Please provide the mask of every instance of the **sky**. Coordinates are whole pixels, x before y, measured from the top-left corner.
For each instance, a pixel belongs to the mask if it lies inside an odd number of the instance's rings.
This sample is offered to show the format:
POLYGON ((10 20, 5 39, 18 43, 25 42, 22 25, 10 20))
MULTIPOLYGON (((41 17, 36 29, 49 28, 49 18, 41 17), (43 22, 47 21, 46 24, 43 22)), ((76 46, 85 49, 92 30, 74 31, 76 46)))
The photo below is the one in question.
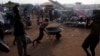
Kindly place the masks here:
MULTIPOLYGON (((55 0, 53 1, 57 1, 62 4, 75 4, 77 2, 82 2, 82 4, 100 4, 100 0, 55 0)), ((48 2, 48 0, 10 0, 11 1, 16 2, 22 4, 20 3, 26 4, 24 3, 37 4, 41 4, 45 2, 48 2)), ((7 3, 9 0, 0 0, 0 3, 7 3)))

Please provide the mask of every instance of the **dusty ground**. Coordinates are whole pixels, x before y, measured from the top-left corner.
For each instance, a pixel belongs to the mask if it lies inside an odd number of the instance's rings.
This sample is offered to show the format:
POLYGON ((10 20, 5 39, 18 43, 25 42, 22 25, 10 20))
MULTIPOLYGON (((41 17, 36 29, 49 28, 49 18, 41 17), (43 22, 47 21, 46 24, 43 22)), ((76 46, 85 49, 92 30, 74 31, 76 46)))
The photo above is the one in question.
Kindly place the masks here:
MULTIPOLYGON (((68 27, 64 25, 62 25, 64 30, 61 32, 62 36, 60 40, 61 41, 55 41, 55 38, 49 39, 47 34, 46 33, 43 39, 42 38, 41 44, 36 45, 32 46, 32 44, 28 44, 28 53, 32 56, 86 56, 81 46, 84 40, 88 34, 89 32, 89 30, 85 29, 74 28, 72 27, 68 27)), ((14 36, 11 34, 10 35, 6 35, 5 37, 5 41, 10 47, 11 48, 9 53, 0 52, 0 56, 18 56, 17 51, 16 44, 15 46, 12 44, 14 36)), ((31 38, 33 41, 38 35, 38 26, 36 24, 36 19, 32 19, 32 24, 33 22, 32 27, 31 29, 27 29, 26 32, 31 38)), ((100 48, 100 42, 97 46, 95 52, 96 50, 96 56, 100 56, 100 50, 99 46, 100 48)))

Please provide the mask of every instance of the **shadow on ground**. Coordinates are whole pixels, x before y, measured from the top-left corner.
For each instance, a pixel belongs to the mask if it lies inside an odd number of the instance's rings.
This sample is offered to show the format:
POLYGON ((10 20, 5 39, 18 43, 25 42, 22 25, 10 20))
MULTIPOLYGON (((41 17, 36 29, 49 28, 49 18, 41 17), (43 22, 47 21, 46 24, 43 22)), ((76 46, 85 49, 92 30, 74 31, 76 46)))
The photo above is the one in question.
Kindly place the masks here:
POLYGON ((55 56, 53 52, 53 49, 57 47, 56 46, 62 41, 58 40, 60 41, 54 40, 50 41, 46 41, 39 44, 35 44, 34 46, 30 45, 32 46, 29 46, 28 51, 31 56, 55 56))

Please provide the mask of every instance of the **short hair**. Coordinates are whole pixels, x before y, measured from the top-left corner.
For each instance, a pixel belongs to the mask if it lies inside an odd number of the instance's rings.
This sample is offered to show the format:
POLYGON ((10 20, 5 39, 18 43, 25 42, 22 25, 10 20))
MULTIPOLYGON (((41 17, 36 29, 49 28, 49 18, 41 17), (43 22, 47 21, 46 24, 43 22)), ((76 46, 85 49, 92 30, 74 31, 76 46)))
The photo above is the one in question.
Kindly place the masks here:
POLYGON ((94 10, 93 11, 93 19, 94 17, 93 21, 95 22, 99 22, 100 24, 100 9, 96 9, 94 10))
POLYGON ((48 21, 48 19, 45 19, 45 21, 48 21))

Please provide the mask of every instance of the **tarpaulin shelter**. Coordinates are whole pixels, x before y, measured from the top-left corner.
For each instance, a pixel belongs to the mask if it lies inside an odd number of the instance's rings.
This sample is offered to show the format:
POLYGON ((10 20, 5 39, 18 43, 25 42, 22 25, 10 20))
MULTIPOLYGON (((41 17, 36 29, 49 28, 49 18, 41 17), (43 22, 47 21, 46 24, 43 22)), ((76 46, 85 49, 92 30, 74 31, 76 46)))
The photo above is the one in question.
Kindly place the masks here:
POLYGON ((85 18, 88 18, 88 16, 83 12, 79 10, 74 10, 74 14, 75 12, 76 14, 85 18))

